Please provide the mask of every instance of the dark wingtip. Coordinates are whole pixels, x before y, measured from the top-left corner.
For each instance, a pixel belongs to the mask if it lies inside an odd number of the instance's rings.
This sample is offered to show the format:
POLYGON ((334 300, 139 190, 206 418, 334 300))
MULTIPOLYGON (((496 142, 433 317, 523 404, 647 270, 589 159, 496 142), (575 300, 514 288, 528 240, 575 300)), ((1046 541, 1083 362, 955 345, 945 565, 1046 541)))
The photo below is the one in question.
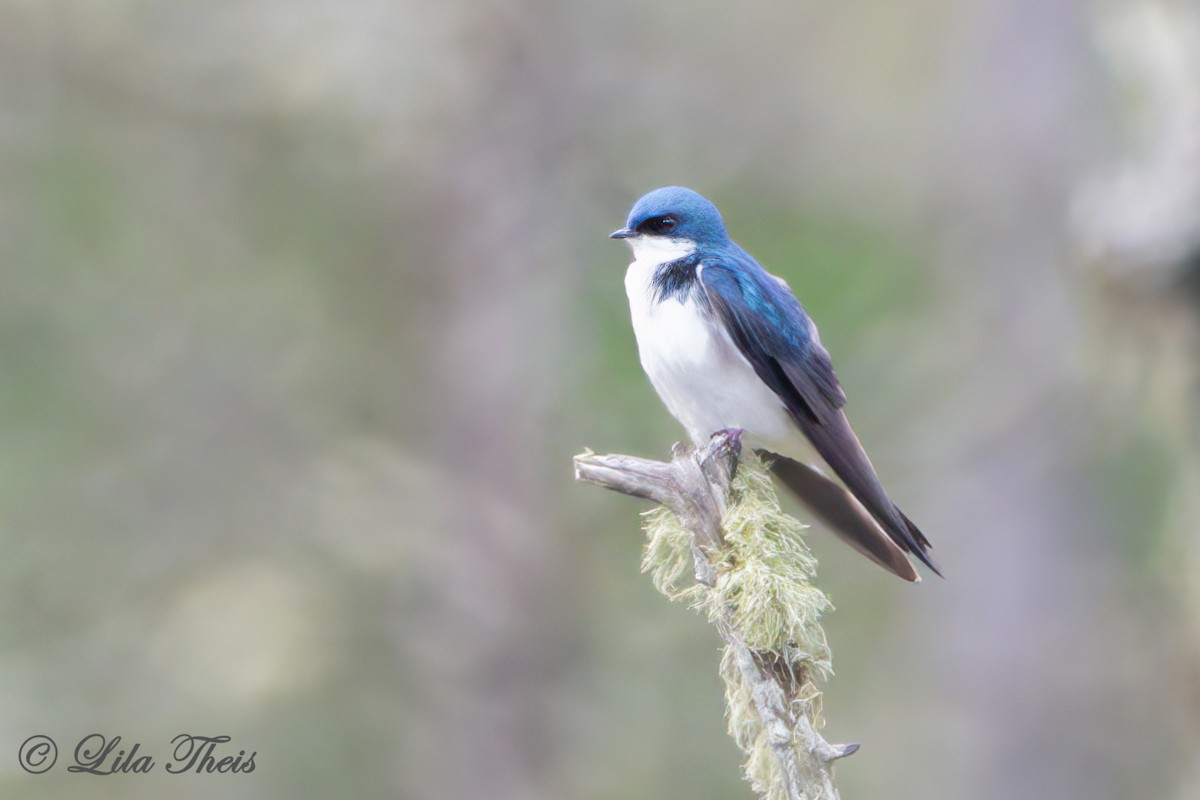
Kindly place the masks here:
POLYGON ((926 550, 933 547, 928 540, 912 521, 897 506, 896 510, 903 521, 917 546, 911 550, 921 562, 939 577, 944 579, 944 575, 926 550))
POLYGON ((769 451, 758 450, 768 456, 768 463, 772 472, 827 528, 856 550, 883 568, 909 582, 920 582, 920 576, 901 548, 879 525, 845 488, 831 480, 809 465, 769 451))
POLYGON ((916 555, 922 563, 932 571, 936 575, 940 578, 945 578, 939 567, 935 563, 931 557, 924 551, 918 551, 916 555))

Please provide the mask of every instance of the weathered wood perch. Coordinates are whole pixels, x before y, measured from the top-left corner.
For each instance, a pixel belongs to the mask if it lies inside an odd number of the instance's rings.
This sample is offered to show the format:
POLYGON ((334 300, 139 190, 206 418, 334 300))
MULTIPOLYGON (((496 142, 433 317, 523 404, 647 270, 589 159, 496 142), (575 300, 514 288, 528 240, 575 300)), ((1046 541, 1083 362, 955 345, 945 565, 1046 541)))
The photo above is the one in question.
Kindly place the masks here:
MULTIPOLYGON (((692 598, 694 607, 708 607, 710 617, 726 644, 726 660, 735 665, 742 682, 725 693, 747 690, 752 701, 755 730, 752 735, 734 734, 747 753, 746 774, 763 797, 791 800, 836 800, 838 794, 833 781, 832 762, 857 751, 858 744, 830 744, 817 732, 816 694, 808 674, 813 663, 820 664, 826 656, 798 652, 792 639, 777 649, 753 649, 746 642, 755 638, 746 628, 746 615, 716 591, 724 570, 729 568, 723 524, 741 453, 740 431, 729 430, 716 433, 702 451, 676 443, 670 463, 623 455, 582 454, 574 458, 576 479, 630 495, 652 500, 674 511, 689 535, 697 591, 708 593, 703 599, 692 598), (753 744, 765 740, 779 768, 768 770, 769 780, 754 772, 753 744), (718 599, 715 608, 708 600, 718 599)), ((814 618, 810 623, 824 639, 814 618)))

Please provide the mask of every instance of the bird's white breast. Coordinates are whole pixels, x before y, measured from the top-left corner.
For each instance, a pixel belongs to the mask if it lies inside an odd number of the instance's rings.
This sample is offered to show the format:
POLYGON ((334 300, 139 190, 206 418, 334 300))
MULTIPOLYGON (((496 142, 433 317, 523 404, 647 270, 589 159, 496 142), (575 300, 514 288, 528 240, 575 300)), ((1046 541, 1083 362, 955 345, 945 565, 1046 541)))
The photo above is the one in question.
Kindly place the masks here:
POLYGON ((797 432, 781 400, 764 384, 720 323, 689 293, 657 301, 652 281, 659 264, 687 255, 695 249, 689 242, 671 245, 670 240, 634 245, 635 260, 629 267, 625 281, 641 363, 652 384, 672 415, 682 423, 695 443, 705 442, 714 431, 731 427, 745 429, 755 446, 780 447, 794 440, 797 432))

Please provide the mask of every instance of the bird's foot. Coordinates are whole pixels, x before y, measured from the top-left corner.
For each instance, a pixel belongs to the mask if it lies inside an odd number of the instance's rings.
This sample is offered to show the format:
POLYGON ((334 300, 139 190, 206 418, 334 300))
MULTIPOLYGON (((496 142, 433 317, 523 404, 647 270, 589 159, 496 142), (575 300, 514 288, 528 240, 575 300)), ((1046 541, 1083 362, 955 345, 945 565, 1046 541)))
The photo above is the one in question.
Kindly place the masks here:
POLYGON ((731 427, 722 429, 714 433, 712 437, 723 437, 731 447, 735 447, 740 451, 742 444, 742 438, 745 433, 744 429, 731 427))

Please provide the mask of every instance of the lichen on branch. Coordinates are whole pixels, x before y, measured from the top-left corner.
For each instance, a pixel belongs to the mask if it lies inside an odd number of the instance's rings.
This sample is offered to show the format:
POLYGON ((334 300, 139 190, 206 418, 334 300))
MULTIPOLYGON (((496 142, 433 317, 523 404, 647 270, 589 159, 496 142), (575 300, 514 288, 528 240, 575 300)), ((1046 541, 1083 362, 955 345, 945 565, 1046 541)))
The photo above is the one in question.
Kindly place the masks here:
MULTIPOLYGON (((650 573, 656 588, 673 600, 681 600, 707 617, 714 624, 733 630, 764 667, 776 672, 792 715, 803 714, 814 731, 820 727, 820 693, 815 682, 831 675, 830 651, 820 620, 833 607, 825 593, 812 584, 817 564, 802 535, 807 527, 781 509, 767 467, 755 454, 744 454, 732 483, 722 525, 724 540, 720 551, 704 553, 712 566, 715 579, 711 587, 692 579, 693 538, 680 516, 662 505, 645 513, 646 542, 642 570, 650 573)), ((727 642, 719 669, 725 689, 729 732, 746 755, 745 772, 755 791, 767 797, 788 797, 771 789, 785 785, 779 774, 781 768, 744 677, 727 642)))
POLYGON ((725 643, 719 671, 725 686, 729 732, 746 755, 744 773, 756 792, 769 800, 838 800, 832 773, 833 762, 858 750, 857 744, 830 744, 820 735, 820 694, 816 682, 830 675, 830 652, 819 620, 832 607, 827 597, 812 584, 816 564, 803 538, 804 525, 781 511, 767 468, 753 453, 741 460, 741 431, 718 431, 703 448, 675 445, 671 462, 660 462, 632 456, 583 454, 575 457, 575 478, 632 496, 649 499, 662 506, 646 514, 647 544, 642 564, 660 591, 706 615, 725 643))

